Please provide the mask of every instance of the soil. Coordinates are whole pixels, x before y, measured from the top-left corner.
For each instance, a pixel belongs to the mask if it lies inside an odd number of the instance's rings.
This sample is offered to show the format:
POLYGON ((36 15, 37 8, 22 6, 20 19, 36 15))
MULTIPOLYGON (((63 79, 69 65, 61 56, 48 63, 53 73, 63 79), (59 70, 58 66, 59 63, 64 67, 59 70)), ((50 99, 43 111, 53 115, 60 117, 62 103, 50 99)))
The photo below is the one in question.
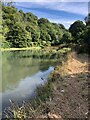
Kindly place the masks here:
MULTIPOLYGON (((71 53, 73 54, 68 55, 68 61, 61 66, 62 65, 57 66, 54 71, 52 76, 53 86, 53 94, 47 102, 46 100, 45 106, 44 106, 42 111, 45 111, 48 107, 49 111, 47 112, 55 115, 59 118, 65 119, 70 118, 77 118, 81 119, 81 118, 85 119, 88 118, 88 106, 89 108, 88 101, 88 89, 89 77, 90 73, 88 68, 89 66, 89 58, 88 56, 84 54, 80 55, 77 56, 76 53, 71 53)), ((46 113, 45 115, 41 115, 45 117, 46 113)))

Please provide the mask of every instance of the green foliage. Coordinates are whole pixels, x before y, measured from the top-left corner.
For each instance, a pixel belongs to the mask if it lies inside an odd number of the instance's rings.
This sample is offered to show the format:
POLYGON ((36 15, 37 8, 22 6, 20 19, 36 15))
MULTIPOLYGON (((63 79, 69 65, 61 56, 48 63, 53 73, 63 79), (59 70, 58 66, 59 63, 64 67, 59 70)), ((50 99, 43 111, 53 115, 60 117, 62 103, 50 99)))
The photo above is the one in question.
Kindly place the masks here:
POLYGON ((73 46, 75 42, 76 45, 74 47, 76 48, 74 49, 80 53, 81 52, 85 52, 89 53, 90 43, 90 19, 89 21, 90 17, 90 14, 88 14, 88 15, 85 19, 86 25, 82 23, 84 22, 81 21, 77 21, 72 24, 69 29, 69 30, 71 33, 73 37, 72 44, 73 42, 73 46))
POLYGON ((65 29, 64 25, 62 24, 58 24, 59 28, 61 29, 65 29))
POLYGON ((18 22, 17 24, 16 22, 15 26, 14 24, 12 29, 10 29, 10 31, 6 34, 8 34, 6 40, 11 43, 12 43, 12 47, 26 47, 31 45, 29 44, 32 39, 31 36, 31 34, 25 30, 25 28, 22 24, 18 22))
MULTIPOLYGON (((55 23, 51 23, 48 19, 42 18, 38 19, 38 17, 29 12, 27 13, 25 13, 21 10, 18 11, 18 9, 14 7, 14 3, 10 2, 5 6, 3 3, 2 6, 2 25, 3 27, 1 31, 0 32, 1 33, 0 38, 2 38, 2 47, 6 48, 7 47, 14 47, 18 48, 34 46, 38 46, 42 47, 49 46, 53 45, 52 46, 65 44, 74 43, 80 47, 80 46, 84 46, 85 43, 86 47, 89 43, 90 45, 90 19, 90 14, 87 15, 89 16, 85 18, 88 18, 84 20, 86 20, 86 25, 81 21, 76 21, 70 26, 69 30, 65 29, 64 25, 55 23)), ((1 24, 1 20, 0 22, 1 24)))
POLYGON ((51 36, 47 33, 49 32, 45 31, 42 29, 40 33, 40 39, 43 41, 51 41, 51 36))
POLYGON ((84 41, 86 44, 90 44, 90 26, 87 26, 84 31, 84 41))
POLYGON ((62 43, 71 43, 72 41, 72 36, 70 32, 65 32, 63 35, 62 39, 62 43))
POLYGON ((36 16, 29 12, 27 13, 25 13, 21 10, 18 11, 12 4, 13 3, 9 3, 7 6, 3 5, 2 7, 2 11, 3 15, 2 14, 3 22, 3 36, 5 40, 4 42, 6 43, 10 43, 10 47, 28 47, 36 45, 34 46, 39 46, 43 47, 44 46, 57 45, 61 43, 61 39, 63 35, 63 30, 65 29, 63 25, 61 24, 57 25, 59 24, 51 23, 48 19, 42 18, 38 19, 37 16, 36 16))
POLYGON ((75 21, 70 27, 69 30, 74 38, 75 38, 74 42, 77 43, 77 41, 82 33, 85 27, 85 24, 81 21, 77 20, 79 21, 75 21))
POLYGON ((10 48, 11 46, 11 44, 9 42, 5 41, 3 41, 1 45, 2 48, 10 48))

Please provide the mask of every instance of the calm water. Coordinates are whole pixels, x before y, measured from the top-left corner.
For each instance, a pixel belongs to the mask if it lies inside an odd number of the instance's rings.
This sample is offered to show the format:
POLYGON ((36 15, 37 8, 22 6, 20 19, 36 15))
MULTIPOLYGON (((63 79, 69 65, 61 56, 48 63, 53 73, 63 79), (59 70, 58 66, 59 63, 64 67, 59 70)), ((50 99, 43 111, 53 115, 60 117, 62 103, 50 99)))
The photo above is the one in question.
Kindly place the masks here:
POLYGON ((14 51, 12 52, 3 52, 2 55, 2 90, 0 90, 0 97, 2 97, 2 105, 3 109, 8 106, 9 106, 9 99, 10 99, 14 101, 19 103, 21 101, 25 100, 25 101, 30 99, 34 94, 35 96, 35 91, 36 87, 40 85, 45 83, 47 80, 49 74, 51 73, 58 61, 54 56, 40 56, 42 53, 38 51, 34 52, 30 51, 14 51))

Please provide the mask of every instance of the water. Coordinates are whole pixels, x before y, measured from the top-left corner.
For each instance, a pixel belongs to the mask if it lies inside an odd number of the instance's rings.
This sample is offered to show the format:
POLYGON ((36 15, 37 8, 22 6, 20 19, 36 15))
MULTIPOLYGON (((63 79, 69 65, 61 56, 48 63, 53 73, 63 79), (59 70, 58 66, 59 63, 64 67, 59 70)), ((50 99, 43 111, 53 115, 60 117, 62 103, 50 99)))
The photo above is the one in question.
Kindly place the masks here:
POLYGON ((35 52, 31 51, 15 51, 11 52, 3 52, 2 55, 2 91, 0 88, 0 100, 2 96, 2 108, 8 107, 10 104, 9 99, 11 99, 13 101, 18 103, 24 100, 26 101, 30 99, 35 93, 35 91, 36 87, 40 85, 45 83, 48 79, 48 75, 53 71, 55 65, 56 65, 58 61, 53 55, 53 58, 49 56, 45 56, 40 52, 38 51, 35 52), (42 56, 40 55, 42 54, 42 56))

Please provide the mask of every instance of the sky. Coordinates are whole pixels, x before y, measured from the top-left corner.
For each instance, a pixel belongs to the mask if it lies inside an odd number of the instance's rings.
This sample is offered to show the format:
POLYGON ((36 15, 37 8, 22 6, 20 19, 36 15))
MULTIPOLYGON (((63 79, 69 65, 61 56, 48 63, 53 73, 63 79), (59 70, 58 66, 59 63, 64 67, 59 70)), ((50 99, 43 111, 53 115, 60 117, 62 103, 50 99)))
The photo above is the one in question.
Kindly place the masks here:
POLYGON ((21 9, 25 12, 31 12, 37 16, 39 17, 37 18, 43 18, 41 17, 49 19, 52 23, 53 22, 64 24, 65 27, 68 28, 69 28, 70 24, 72 24, 74 21, 79 20, 85 21, 84 20, 84 18, 87 16, 88 12, 88 0, 76 0, 78 1, 74 0, 20 0, 22 1, 18 0, 15 0, 16 4, 15 2, 15 6, 20 10, 21 9))

